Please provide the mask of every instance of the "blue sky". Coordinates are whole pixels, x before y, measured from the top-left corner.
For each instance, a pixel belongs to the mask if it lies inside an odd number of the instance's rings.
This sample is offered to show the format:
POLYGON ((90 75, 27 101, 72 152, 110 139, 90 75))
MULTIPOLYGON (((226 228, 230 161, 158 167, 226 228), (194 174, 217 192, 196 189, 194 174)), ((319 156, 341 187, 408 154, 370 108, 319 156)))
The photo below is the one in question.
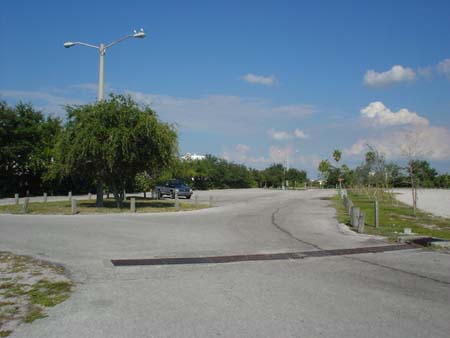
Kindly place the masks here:
POLYGON ((98 75, 98 54, 96 50, 81 46, 65 49, 63 43, 69 40, 95 44, 108 43, 143 26, 148 36, 142 40, 129 39, 109 49, 105 57, 105 79, 107 92, 128 93, 141 103, 150 104, 164 121, 178 124, 180 152, 209 153, 257 168, 288 160, 289 166, 306 169, 314 179, 319 159, 329 158, 335 147, 343 150, 343 161, 352 166, 361 162, 368 143, 375 146, 392 160, 401 161, 406 146, 416 140, 418 155, 427 159, 441 172, 450 171, 450 3, 446 1, 108 1, 79 1, 67 3, 62 1, 6 1, 0 14, 0 97, 11 104, 21 101, 30 102, 47 114, 65 116, 61 105, 87 103, 96 100, 98 75))

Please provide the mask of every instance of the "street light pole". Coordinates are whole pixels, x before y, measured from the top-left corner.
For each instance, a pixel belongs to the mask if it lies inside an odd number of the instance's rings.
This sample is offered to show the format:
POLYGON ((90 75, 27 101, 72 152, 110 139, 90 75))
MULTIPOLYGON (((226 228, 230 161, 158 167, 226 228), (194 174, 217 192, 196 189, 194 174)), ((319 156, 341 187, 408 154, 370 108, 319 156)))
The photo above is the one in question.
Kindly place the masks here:
POLYGON ((106 51, 105 48, 104 44, 102 42, 99 47, 100 62, 99 63, 99 76, 98 95, 98 101, 102 101, 104 98, 104 56, 106 51))
POLYGON ((82 45, 87 47, 94 48, 99 50, 100 59, 99 66, 99 72, 98 95, 98 101, 102 101, 104 98, 104 56, 107 49, 120 42, 131 37, 136 38, 145 38, 145 33, 142 27, 140 31, 133 30, 135 31, 131 34, 127 35, 120 38, 107 45, 102 43, 98 46, 82 42, 73 42, 69 41, 64 43, 64 48, 68 48, 72 47, 76 45, 82 45))

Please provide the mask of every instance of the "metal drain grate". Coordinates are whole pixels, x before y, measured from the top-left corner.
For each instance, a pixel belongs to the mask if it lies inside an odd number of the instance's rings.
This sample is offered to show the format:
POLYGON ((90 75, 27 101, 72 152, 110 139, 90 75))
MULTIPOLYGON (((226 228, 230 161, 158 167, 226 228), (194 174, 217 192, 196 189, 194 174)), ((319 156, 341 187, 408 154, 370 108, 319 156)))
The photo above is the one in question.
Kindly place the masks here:
POLYGON ((367 247, 347 249, 323 250, 317 251, 305 252, 301 253, 309 257, 318 257, 331 256, 350 255, 354 254, 373 253, 401 250, 410 249, 414 248, 413 246, 406 244, 400 245, 393 245, 385 246, 367 247))
POLYGON ((183 258, 179 257, 165 258, 135 259, 124 259, 110 260, 114 266, 129 266, 152 265, 173 265, 196 264, 214 264, 249 261, 263 261, 278 260, 301 259, 311 257, 320 257, 333 256, 348 255, 368 253, 373 253, 390 251, 411 249, 415 247, 407 244, 400 245, 395 245, 359 248, 348 249, 326 250, 302 252, 265 254, 241 255, 220 256, 200 257, 187 257, 183 258))

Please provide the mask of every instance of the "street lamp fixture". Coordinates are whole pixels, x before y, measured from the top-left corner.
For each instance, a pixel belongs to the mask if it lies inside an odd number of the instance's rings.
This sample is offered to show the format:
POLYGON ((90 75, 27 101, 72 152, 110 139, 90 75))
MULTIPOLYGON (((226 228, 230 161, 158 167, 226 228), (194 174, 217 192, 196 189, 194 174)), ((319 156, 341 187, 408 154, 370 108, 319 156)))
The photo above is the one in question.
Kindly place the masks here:
POLYGON ((102 43, 98 46, 82 42, 76 42, 68 41, 64 43, 64 48, 68 48, 72 47, 76 45, 80 45, 92 48, 98 49, 100 57, 99 72, 98 98, 98 101, 102 101, 104 97, 104 57, 106 50, 116 44, 125 40, 129 38, 136 38, 143 39, 146 35, 142 27, 139 31, 135 30, 134 29, 133 33, 122 37, 106 45, 102 43))

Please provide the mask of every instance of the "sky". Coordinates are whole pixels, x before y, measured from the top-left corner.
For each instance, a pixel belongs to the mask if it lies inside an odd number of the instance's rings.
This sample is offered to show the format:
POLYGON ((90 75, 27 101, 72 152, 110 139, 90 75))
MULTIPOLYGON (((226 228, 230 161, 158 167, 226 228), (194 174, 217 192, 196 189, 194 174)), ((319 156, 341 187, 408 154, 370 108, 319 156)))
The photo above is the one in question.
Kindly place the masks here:
POLYGON ((105 56, 105 93, 129 94, 141 104, 150 105, 163 121, 174 124, 178 130, 180 153, 210 154, 255 168, 264 168, 276 162, 307 171, 311 179, 317 177, 317 166, 321 159, 332 159, 333 149, 343 150, 342 162, 354 167, 362 162, 369 145, 384 153, 388 161, 405 162, 405 153, 413 148, 413 155, 427 160, 440 172, 450 172, 450 1, 250 1, 73 1, 3 1, 0 16, 0 98, 13 105, 20 101, 31 103, 46 115, 65 117, 64 105, 93 103, 97 96, 99 58, 97 50, 79 45, 67 49, 62 46, 65 41, 79 41, 95 45, 106 44, 144 27, 146 39, 128 39, 108 49, 105 56))

